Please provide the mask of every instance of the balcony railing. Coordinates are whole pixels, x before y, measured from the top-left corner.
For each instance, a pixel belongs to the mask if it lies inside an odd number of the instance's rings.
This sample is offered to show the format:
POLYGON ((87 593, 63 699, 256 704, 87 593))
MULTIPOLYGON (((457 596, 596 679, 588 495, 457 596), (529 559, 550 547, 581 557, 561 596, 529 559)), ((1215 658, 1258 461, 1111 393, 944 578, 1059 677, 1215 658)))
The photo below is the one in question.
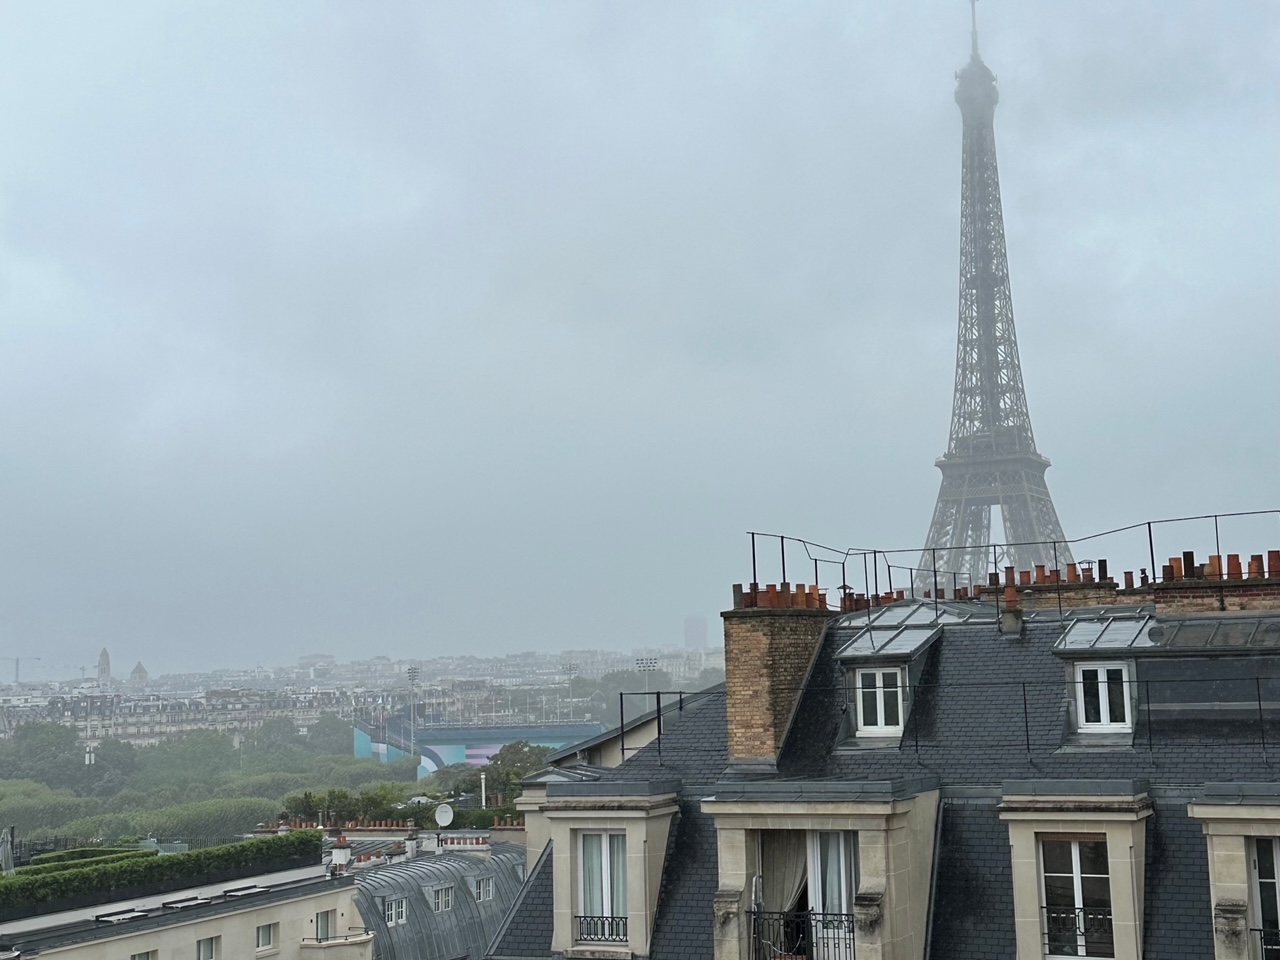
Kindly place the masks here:
POLYGON ((1049 957, 1086 957, 1115 958, 1112 922, 1112 912, 1110 908, 1079 907, 1043 907, 1046 952, 1049 957))
POLYGON ((628 941, 627 920, 626 916, 579 916, 575 918, 577 929, 577 942, 617 942, 624 943, 628 941))
POLYGON ((751 911, 751 960, 795 960, 800 957, 809 960, 853 960, 855 953, 854 918, 852 914, 838 914, 803 911, 785 912, 751 911))
POLYGON ((1258 953, 1259 960, 1280 960, 1280 930, 1274 929, 1265 929, 1253 928, 1251 932, 1259 946, 1258 953))

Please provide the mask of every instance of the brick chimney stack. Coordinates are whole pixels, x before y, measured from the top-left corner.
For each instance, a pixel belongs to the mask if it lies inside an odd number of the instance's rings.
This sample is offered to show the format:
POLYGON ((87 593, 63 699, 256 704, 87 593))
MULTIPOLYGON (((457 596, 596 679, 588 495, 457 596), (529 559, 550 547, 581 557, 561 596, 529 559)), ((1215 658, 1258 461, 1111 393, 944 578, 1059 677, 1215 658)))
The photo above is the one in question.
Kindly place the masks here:
POLYGON ((763 588, 754 584, 745 592, 740 584, 734 587, 735 608, 722 613, 724 624, 729 770, 745 776, 775 773, 777 754, 793 718, 794 711, 827 623, 840 612, 828 609, 824 597, 817 601, 817 591, 784 583, 763 588))

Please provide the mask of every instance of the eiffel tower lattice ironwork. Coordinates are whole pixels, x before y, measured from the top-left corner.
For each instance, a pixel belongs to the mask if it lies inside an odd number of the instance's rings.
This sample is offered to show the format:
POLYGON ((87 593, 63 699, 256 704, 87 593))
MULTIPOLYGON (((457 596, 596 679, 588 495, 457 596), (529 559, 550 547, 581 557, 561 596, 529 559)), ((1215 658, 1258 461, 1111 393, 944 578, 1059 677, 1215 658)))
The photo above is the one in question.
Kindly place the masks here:
POLYGON ((986 581, 986 573, 1002 563, 1027 571, 1037 564, 1062 567, 1073 561, 1044 478, 1050 462, 1036 450, 1021 373, 1014 323, 993 124, 998 95, 995 76, 979 56, 975 14, 970 62, 957 73, 956 100, 963 116, 963 134, 958 345, 953 409, 947 453, 935 462, 943 477, 925 548, 914 579, 918 592, 933 587, 937 568, 937 586, 952 587, 954 571, 959 586, 986 581), (993 556, 991 544, 992 507, 999 507, 1006 546, 993 556))

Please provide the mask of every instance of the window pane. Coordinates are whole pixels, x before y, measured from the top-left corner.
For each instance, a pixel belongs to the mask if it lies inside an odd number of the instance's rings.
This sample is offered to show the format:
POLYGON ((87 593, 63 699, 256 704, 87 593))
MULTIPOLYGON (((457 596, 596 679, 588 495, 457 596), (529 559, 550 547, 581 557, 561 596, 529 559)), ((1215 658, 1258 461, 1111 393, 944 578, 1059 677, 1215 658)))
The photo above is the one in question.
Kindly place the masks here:
POLYGON ((900 726, 900 691, 898 683, 898 675, 897 671, 883 673, 884 693, 884 725, 890 727, 900 726))
POLYGON ((1274 930, 1280 929, 1280 908, 1277 901, 1277 883, 1273 881, 1259 881, 1259 916, 1263 929, 1274 930))
POLYGON ((1081 672, 1084 709, 1084 723, 1102 723, 1099 683, 1099 671, 1095 669, 1086 669, 1081 672))
POLYGON ((1110 906, 1109 878, 1096 876, 1082 876, 1081 881, 1081 889, 1083 901, 1083 906, 1091 908, 1106 908, 1110 906))
POLYGON ((603 885, 603 837, 599 834, 583 834, 582 839, 583 863, 582 892, 583 916, 604 916, 603 885))
POLYGON ((1104 876, 1108 875, 1107 848, 1105 840, 1087 841, 1079 841, 1081 873, 1085 875, 1097 875, 1104 876))
POLYGON ((1108 668, 1107 672, 1107 693, 1109 713, 1109 719, 1111 723, 1125 723, 1127 715, 1125 689, 1123 680, 1124 672, 1121 668, 1108 668))
MULTIPOLYGON (((864 727, 872 727, 879 726, 877 696, 875 689, 867 690, 864 682, 864 689, 862 693, 862 722, 864 727)), ((864 677, 864 681, 868 678, 864 677)))
POLYGON ((1076 907, 1074 882, 1070 876, 1045 876, 1045 890, 1046 906, 1053 908, 1072 908, 1076 907))
POLYGON ((610 899, 610 916, 620 917, 627 915, 626 850, 626 837, 622 834, 609 834, 610 899))
POLYGON ((1055 841, 1047 840, 1042 842, 1042 853, 1044 865, 1044 872, 1048 874, 1071 875, 1073 868, 1071 845, 1069 841, 1055 841))
POLYGON ((1276 880, 1273 840, 1268 838, 1260 838, 1255 841, 1256 845, 1258 875, 1261 880, 1276 880))

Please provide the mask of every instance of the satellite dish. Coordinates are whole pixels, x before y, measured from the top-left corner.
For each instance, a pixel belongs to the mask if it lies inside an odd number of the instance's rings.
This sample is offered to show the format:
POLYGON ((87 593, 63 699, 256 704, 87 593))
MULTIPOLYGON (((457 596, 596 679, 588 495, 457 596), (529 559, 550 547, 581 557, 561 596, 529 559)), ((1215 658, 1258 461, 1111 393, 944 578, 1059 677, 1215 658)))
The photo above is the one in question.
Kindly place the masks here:
POLYGON ((452 807, 449 804, 441 802, 435 809, 433 815, 435 820, 440 827, 446 827, 453 821, 454 815, 452 807))

